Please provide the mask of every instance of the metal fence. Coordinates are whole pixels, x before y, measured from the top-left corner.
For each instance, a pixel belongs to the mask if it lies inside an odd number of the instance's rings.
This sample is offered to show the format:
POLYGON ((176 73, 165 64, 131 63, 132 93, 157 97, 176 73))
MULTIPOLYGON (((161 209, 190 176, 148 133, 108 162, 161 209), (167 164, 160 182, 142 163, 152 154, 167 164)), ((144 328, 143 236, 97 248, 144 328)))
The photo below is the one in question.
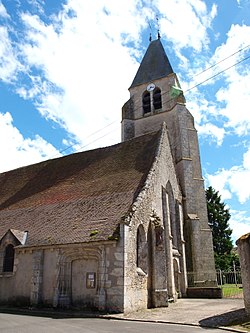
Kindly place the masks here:
POLYGON ((222 298, 243 298, 243 292, 241 275, 241 271, 235 269, 232 271, 224 271, 220 270, 216 271, 216 277, 213 272, 204 272, 199 274, 192 272, 187 272, 188 284, 189 287, 213 287, 219 286, 222 290, 222 298))
POLYGON ((218 270, 217 273, 217 278, 218 286, 220 286, 222 290, 222 293, 223 297, 228 298, 243 298, 243 290, 242 285, 241 272, 240 270, 228 271, 224 271, 218 270))

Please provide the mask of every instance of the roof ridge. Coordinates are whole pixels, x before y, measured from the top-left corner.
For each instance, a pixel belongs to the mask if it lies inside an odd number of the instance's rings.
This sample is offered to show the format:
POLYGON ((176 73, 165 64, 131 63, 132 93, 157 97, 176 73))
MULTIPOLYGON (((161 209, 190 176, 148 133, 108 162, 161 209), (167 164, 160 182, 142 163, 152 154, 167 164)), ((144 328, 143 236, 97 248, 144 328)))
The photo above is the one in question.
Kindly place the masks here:
POLYGON ((158 137, 156 138, 157 142, 154 152, 154 158, 153 158, 151 166, 148 172, 145 180, 143 184, 137 194, 127 213, 123 217, 123 219, 124 223, 129 224, 131 219, 137 208, 143 200, 146 192, 147 190, 150 186, 154 175, 154 171, 159 160, 158 157, 160 154, 164 138, 167 133, 167 129, 164 121, 160 130, 156 132, 158 137))
POLYGON ((25 165, 12 169, 6 171, 0 172, 0 176, 17 171, 23 169, 33 168, 36 166, 43 164, 50 163, 53 161, 61 159, 65 159, 82 154, 86 154, 89 152, 99 151, 104 150, 108 150, 112 148, 113 147, 125 144, 130 141, 133 140, 139 140, 140 137, 151 135, 155 132, 155 133, 158 131, 156 131, 152 132, 146 133, 140 136, 134 137, 128 140, 115 143, 109 146, 99 147, 94 148, 92 149, 75 152, 65 155, 57 157, 51 158, 46 159, 48 160, 43 160, 38 162, 25 165))

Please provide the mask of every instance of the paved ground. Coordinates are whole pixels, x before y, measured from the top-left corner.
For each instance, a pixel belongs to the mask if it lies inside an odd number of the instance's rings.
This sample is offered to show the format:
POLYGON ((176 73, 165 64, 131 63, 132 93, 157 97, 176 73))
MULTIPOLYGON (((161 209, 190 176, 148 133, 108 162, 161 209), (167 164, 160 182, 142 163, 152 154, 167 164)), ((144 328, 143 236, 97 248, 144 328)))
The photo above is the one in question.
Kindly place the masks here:
MULTIPOLYGON (((200 333, 204 332, 204 328, 184 325, 149 322, 143 322, 124 320, 119 320, 111 319, 107 320, 102 318, 56 318, 58 319, 50 318, 29 316, 0 313, 0 332, 7 333, 72 333, 76 332, 87 333, 115 333, 119 332, 126 333, 135 333, 139 332, 148 333, 200 333)), ((222 329, 206 328, 206 333, 223 333, 222 329)))
MULTIPOLYGON (((166 308, 150 309, 143 311, 134 312, 129 314, 123 314, 115 315, 114 317, 126 319, 158 321, 163 322, 187 324, 214 327, 220 327, 229 326, 238 329, 244 330, 244 326, 240 326, 239 323, 245 323, 250 322, 250 318, 246 316, 243 299, 183 299, 178 300, 176 303, 172 303, 166 308)), ((245 327, 246 330, 247 325, 245 327)))
MULTIPOLYGON (((166 308, 151 309, 125 314, 116 314, 102 315, 102 317, 124 320, 129 319, 139 321, 148 321, 194 325, 210 327, 226 327, 240 331, 250 332, 250 317, 247 317, 244 308, 243 299, 227 299, 179 299, 176 303, 172 303, 166 308), (244 323, 247 325, 239 325, 244 323)), ((99 316, 97 313, 90 313, 79 311, 61 311, 50 309, 12 309, 0 307, 0 312, 30 315, 35 316, 42 316, 52 318, 77 318, 99 316)))

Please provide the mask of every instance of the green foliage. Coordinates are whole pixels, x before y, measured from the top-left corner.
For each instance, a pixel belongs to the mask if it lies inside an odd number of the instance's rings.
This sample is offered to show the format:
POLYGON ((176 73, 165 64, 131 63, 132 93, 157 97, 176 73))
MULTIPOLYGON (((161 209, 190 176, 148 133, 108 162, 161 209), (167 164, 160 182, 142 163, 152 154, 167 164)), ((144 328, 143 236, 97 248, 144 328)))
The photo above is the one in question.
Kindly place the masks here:
POLYGON ((213 244, 215 256, 215 261, 216 269, 229 270, 233 268, 233 262, 236 262, 238 264, 239 261, 237 257, 237 254, 232 252, 233 248, 233 245, 231 237, 232 231, 229 226, 229 222, 230 216, 229 209, 225 208, 225 204, 221 201, 221 197, 217 191, 210 186, 206 191, 207 204, 208 214, 208 221, 210 226, 212 230, 213 240, 213 244))
POLYGON ((113 240, 118 241, 120 237, 120 225, 118 224, 115 230, 112 235, 110 235, 108 236, 108 240, 113 240))
POLYGON ((94 230, 90 232, 90 237, 92 237, 98 234, 98 230, 94 230))

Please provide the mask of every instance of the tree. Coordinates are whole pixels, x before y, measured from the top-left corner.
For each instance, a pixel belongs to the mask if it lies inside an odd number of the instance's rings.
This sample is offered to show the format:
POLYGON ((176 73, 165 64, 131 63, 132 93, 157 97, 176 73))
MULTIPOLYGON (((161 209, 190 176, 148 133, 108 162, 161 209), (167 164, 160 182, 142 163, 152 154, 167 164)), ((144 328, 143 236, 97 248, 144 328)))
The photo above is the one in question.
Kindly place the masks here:
POLYGON ((212 230, 213 240, 213 245, 215 257, 215 261, 216 269, 226 270, 230 270, 233 266, 233 262, 236 260, 235 255, 232 251, 233 247, 233 243, 231 237, 232 231, 229 226, 229 220, 231 216, 229 212, 229 209, 225 208, 225 203, 221 201, 221 197, 218 192, 213 187, 209 186, 206 191, 207 204, 208 214, 208 221, 210 226, 212 230))

